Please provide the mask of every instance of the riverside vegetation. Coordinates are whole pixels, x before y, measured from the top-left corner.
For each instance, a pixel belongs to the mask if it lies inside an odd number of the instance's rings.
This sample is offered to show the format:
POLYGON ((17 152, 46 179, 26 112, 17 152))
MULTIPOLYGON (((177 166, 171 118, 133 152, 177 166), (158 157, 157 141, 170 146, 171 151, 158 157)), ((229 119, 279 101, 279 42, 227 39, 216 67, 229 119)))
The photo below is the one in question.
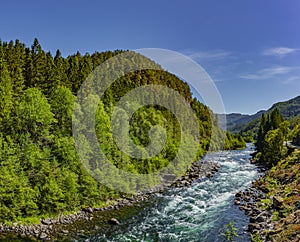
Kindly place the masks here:
MULTIPOLYGON (((119 50, 83 55, 79 52, 64 58, 58 49, 55 56, 43 50, 36 38, 31 47, 27 47, 19 41, 0 42, 0 172, 1 176, 0 185, 0 223, 12 224, 13 222, 24 223, 39 223, 41 219, 80 210, 82 208, 103 206, 111 201, 125 195, 110 189, 99 183, 83 168, 75 148, 72 133, 72 115, 75 97, 82 83, 95 68, 106 60, 123 52, 119 50)), ((227 133, 218 128, 212 134, 213 126, 217 126, 217 120, 209 108, 193 98, 189 86, 174 75, 162 70, 142 70, 127 74, 116 81, 108 88, 98 106, 96 117, 97 122, 96 127, 97 137, 105 154, 116 167, 124 169, 133 173, 150 173, 165 167, 175 156, 180 144, 179 123, 171 112, 162 107, 155 105, 149 105, 139 109, 131 119, 130 136, 137 146, 145 146, 149 144, 149 132, 152 125, 160 124, 166 128, 167 140, 164 149, 155 158, 140 160, 126 156, 120 151, 114 141, 111 130, 110 119, 114 106, 125 93, 137 87, 147 84, 156 84, 168 86, 180 94, 189 104, 197 116, 199 128, 199 139, 197 157, 190 157, 187 152, 185 159, 198 159, 204 155, 210 144, 212 149, 216 150, 221 148, 221 141, 225 138, 225 149, 246 147, 242 136, 227 133)), ((140 56, 132 59, 129 65, 143 61, 146 57, 140 56)), ((119 174, 111 174, 112 178, 116 178, 119 174)), ((153 62, 154 69, 159 65, 153 62)))
POLYGON ((300 241, 300 175, 299 171, 300 167, 300 150, 293 146, 289 146, 287 140, 292 140, 292 143, 299 146, 299 138, 300 134, 299 123, 299 119, 294 121, 292 125, 283 119, 278 109, 274 109, 269 115, 262 115, 255 145, 257 151, 253 154, 254 158, 254 162, 267 169, 264 176, 254 182, 252 188, 236 194, 235 203, 243 209, 250 218, 250 222, 248 229, 252 234, 252 241, 293 241, 295 242, 300 241))

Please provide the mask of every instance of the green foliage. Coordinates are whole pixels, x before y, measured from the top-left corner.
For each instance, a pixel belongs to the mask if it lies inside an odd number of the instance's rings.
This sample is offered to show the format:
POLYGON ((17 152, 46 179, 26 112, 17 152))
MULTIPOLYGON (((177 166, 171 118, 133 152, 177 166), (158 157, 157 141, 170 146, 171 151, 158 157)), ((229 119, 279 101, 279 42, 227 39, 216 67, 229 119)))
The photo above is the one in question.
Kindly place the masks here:
POLYGON ((246 148, 246 144, 243 137, 241 135, 237 134, 234 135, 228 132, 226 133, 225 146, 225 150, 235 149, 233 150, 242 149, 246 148))
MULTIPOLYGON (((275 229, 271 231, 264 231, 264 234, 272 241, 292 241, 295 237, 293 236, 299 232, 299 222, 295 217, 295 212, 300 201, 297 190, 299 189, 299 185, 300 151, 296 149, 286 157, 280 161, 267 172, 264 177, 260 178, 256 183, 256 186, 262 188, 262 190, 266 190, 266 198, 261 200, 261 203, 258 204, 261 210, 266 210, 272 212, 272 218, 276 225, 275 229)), ((253 236, 252 241, 262 241, 262 239, 258 236, 253 236)))
POLYGON ((285 157, 287 153, 287 149, 285 143, 287 142, 290 132, 289 128, 290 124, 288 121, 284 121, 282 116, 277 108, 272 111, 270 115, 264 115, 263 113, 261 120, 259 128, 257 135, 257 139, 255 144, 256 150, 256 159, 263 162, 268 166, 272 166, 276 165, 278 161, 285 157))
MULTIPOLYGON (((179 93, 193 110, 197 118, 199 131, 199 142, 195 158, 188 152, 181 152, 182 159, 193 161, 202 157, 209 147, 213 126, 211 110, 193 98, 189 86, 173 75, 163 70, 145 70, 128 73, 114 83, 105 93, 100 103, 96 96, 90 95, 82 107, 74 106, 75 96, 83 82, 91 72, 95 68, 109 58, 123 51, 106 52, 82 55, 78 53, 64 58, 58 49, 54 57, 43 50, 37 38, 31 47, 27 48, 17 40, 8 43, 0 41, 0 170, 1 177, 0 184, 0 222, 25 221, 36 221, 39 217, 54 216, 69 211, 75 211, 83 207, 104 204, 109 200, 119 197, 118 193, 98 183, 83 167, 75 148, 72 132, 72 114, 74 108, 85 120, 81 127, 87 135, 96 130, 100 147, 105 155, 115 166, 133 173, 151 173, 167 166, 177 154, 180 145, 189 150, 189 137, 181 138, 181 127, 174 114, 170 111, 157 105, 151 105, 136 109, 134 104, 127 104, 129 109, 135 110, 133 117, 118 120, 120 128, 116 127, 117 134, 122 138, 125 134, 121 127, 126 122, 130 123, 129 132, 129 137, 137 148, 134 152, 140 152, 144 158, 150 155, 143 149, 152 143, 153 147, 159 147, 164 133, 157 132, 154 140, 150 133, 155 130, 159 132, 158 125, 166 131, 166 142, 163 148, 155 157, 143 159, 133 158, 118 148, 113 136, 113 128, 111 124, 111 117, 117 103, 124 94, 137 87, 145 85, 157 84, 167 86, 179 93), (90 109, 97 107, 95 127, 90 127, 91 121, 86 114, 90 109)), ((223 133, 217 127, 216 129, 227 141, 226 148, 238 148, 243 138, 223 133)), ((84 135, 77 138, 85 148, 84 156, 90 157, 95 147, 91 147, 84 135)), ((144 61, 145 57, 137 56, 128 63, 128 68, 144 61)), ((172 103, 174 110, 185 113, 177 103, 172 103)), ((106 175, 117 180, 120 175, 116 173, 106 175)), ((185 129, 194 130, 188 119, 185 129)), ((132 189, 126 184, 121 184, 126 192, 132 189)), ((160 67, 153 62, 153 69, 160 67)), ((217 139, 215 146, 219 146, 217 139)), ((115 112, 124 112, 120 109, 115 112)), ((123 140, 126 147, 127 141, 123 140)))
POLYGON ((244 139, 241 135, 237 134, 231 134, 230 132, 226 132, 217 127, 216 126, 213 130, 210 142, 210 148, 212 151, 225 150, 235 150, 242 149, 246 148, 246 144, 244 139))
POLYGON ((65 134, 66 135, 71 135, 71 126, 73 109, 75 98, 75 97, 72 93, 67 87, 59 86, 51 93, 50 98, 51 110, 54 115, 54 116, 57 121, 56 129, 60 132, 65 134))
POLYGON ((279 129, 274 129, 276 130, 270 130, 265 137, 264 141, 264 145, 262 153, 262 158, 261 158, 267 165, 271 166, 275 164, 279 161, 287 154, 287 150, 284 144, 284 140, 285 141, 283 132, 279 129))
POLYGON ((238 237, 238 235, 236 231, 237 231, 237 228, 234 227, 234 224, 232 220, 231 222, 226 225, 226 228, 225 233, 221 234, 225 237, 225 241, 233 241, 235 237, 238 237))
POLYGON ((277 211, 273 211, 272 216, 272 220, 274 221, 278 221, 279 219, 279 212, 277 211))
POLYGON ((263 112, 266 116, 276 109, 278 109, 285 120, 287 120, 291 123, 291 127, 294 127, 294 124, 299 121, 300 117, 299 113, 300 111, 300 95, 294 98, 287 101, 281 102, 274 104, 271 108, 266 111, 260 111, 255 114, 251 115, 231 114, 227 115, 227 127, 230 132, 243 134, 243 136, 252 135, 256 134, 259 128, 260 119, 263 112))
POLYGON ((260 235, 256 233, 256 234, 253 235, 251 239, 252 242, 263 242, 263 240, 260 235))
POLYGON ((39 139, 48 137, 50 126, 51 124, 56 121, 52 112, 51 111, 51 107, 46 98, 39 89, 35 88, 28 88, 24 93, 21 99, 16 108, 16 113, 18 117, 17 124, 17 131, 23 133, 29 133, 34 141, 36 141, 39 139))
POLYGON ((300 143, 300 124, 297 124, 294 128, 292 132, 292 140, 293 144, 298 145, 299 147, 300 143))
POLYGON ((8 69, 6 63, 6 61, 4 60, 2 48, 0 46, 0 130, 5 130, 11 126, 11 115, 13 104, 13 90, 12 83, 8 69))
POLYGON ((259 127, 259 129, 257 135, 257 139, 255 144, 257 152, 261 152, 263 149, 264 144, 264 140, 267 130, 266 131, 267 126, 267 122, 266 117, 263 113, 262 115, 261 120, 259 127))

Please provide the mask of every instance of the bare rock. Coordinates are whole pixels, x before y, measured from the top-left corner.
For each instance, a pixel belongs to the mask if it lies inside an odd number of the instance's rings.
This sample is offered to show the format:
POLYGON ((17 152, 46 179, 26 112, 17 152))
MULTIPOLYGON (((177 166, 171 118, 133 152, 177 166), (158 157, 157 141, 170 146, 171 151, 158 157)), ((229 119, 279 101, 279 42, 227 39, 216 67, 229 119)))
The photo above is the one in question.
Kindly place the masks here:
POLYGON ((84 208, 81 210, 87 213, 93 213, 93 208, 89 207, 88 208, 84 208))
POLYGON ((113 225, 118 225, 121 223, 115 218, 111 218, 108 222, 113 225))
POLYGON ((39 236, 39 238, 43 240, 48 238, 48 235, 44 232, 42 232, 39 236))
POLYGON ((278 197, 274 196, 273 199, 273 205, 272 205, 274 209, 280 209, 282 207, 283 203, 283 199, 280 197, 278 197))
POLYGON ((249 223, 248 226, 248 230, 251 234, 254 230, 259 230, 260 229, 260 225, 255 223, 249 223))
POLYGON ((268 216, 267 212, 262 212, 262 213, 258 215, 255 219, 255 221, 259 223, 263 222, 267 222, 268 216))
POLYGON ((52 220, 50 219, 42 219, 41 222, 42 224, 47 225, 51 225, 52 224, 52 220))

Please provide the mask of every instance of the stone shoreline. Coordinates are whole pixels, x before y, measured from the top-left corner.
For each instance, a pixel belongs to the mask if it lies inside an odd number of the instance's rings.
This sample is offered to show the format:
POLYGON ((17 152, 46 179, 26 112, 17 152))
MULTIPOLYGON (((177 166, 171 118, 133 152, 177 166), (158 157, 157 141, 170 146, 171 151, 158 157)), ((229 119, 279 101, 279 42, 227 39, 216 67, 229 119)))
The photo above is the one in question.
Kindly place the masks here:
POLYGON ((261 174, 261 177, 254 181, 252 183, 251 187, 239 192, 235 194, 234 204, 238 206, 240 210, 244 211, 247 216, 249 217, 249 221, 247 230, 252 236, 257 235, 264 241, 267 241, 267 237, 268 231, 272 231, 274 228, 274 223, 272 219, 272 212, 266 209, 262 209, 260 205, 261 205, 262 200, 266 198, 266 193, 268 192, 266 188, 258 185, 258 181, 262 178, 266 176, 268 170, 262 163, 257 163, 254 159, 250 159, 250 162, 256 166, 258 170, 261 174))
MULTIPOLYGON (((143 193, 138 194, 131 197, 126 197, 113 201, 114 204, 99 208, 84 208, 74 214, 66 215, 62 215, 57 219, 52 218, 42 219, 40 224, 30 225, 20 225, 16 222, 11 226, 4 224, 0 225, 0 239, 8 237, 23 238, 34 240, 53 241, 60 237, 67 237, 70 231, 64 229, 62 225, 71 225, 78 221, 91 221, 93 218, 96 212, 102 211, 115 210, 123 207, 135 205, 147 200, 155 193, 161 193, 173 188, 178 189, 184 188, 189 186, 196 180, 206 178, 204 177, 210 178, 219 170, 220 166, 217 162, 207 161, 200 164, 198 162, 194 162, 186 174, 175 181, 175 182, 168 186, 162 185, 143 193)), ((119 223, 116 219, 111 219, 108 223, 116 225, 119 223)))
MULTIPOLYGON (((244 211, 246 215, 250 218, 247 231, 253 236, 260 238, 260 240, 251 240, 254 241, 263 241, 267 242, 274 241, 288 241, 280 239, 275 240, 273 235, 278 235, 281 231, 285 230, 287 225, 291 222, 293 222, 296 224, 300 224, 300 218, 299 220, 300 210, 300 202, 298 208, 295 208, 294 214, 290 217, 290 221, 283 221, 283 226, 278 226, 278 214, 280 215, 282 212, 284 200, 280 195, 276 193, 272 196, 268 195, 269 189, 263 185, 262 185, 260 181, 269 175, 270 170, 265 170, 263 176, 252 183, 251 187, 243 191, 239 191, 235 196, 234 204, 244 211), (268 206, 264 205, 266 200, 270 200, 270 204, 268 206)), ((298 230, 298 235, 295 235, 293 240, 288 240, 293 242, 300 241, 300 234, 298 230)), ((289 194, 293 196, 293 191, 289 194)))
POLYGON ((243 191, 238 192, 235 196, 234 204, 239 206, 240 209, 244 211, 246 215, 250 218, 247 231, 253 235, 258 234, 263 241, 267 241, 267 231, 270 231, 274 229, 274 224, 272 218, 272 214, 270 211, 262 209, 258 206, 261 200, 266 198, 265 194, 260 187, 256 187, 254 182, 251 187, 243 191))

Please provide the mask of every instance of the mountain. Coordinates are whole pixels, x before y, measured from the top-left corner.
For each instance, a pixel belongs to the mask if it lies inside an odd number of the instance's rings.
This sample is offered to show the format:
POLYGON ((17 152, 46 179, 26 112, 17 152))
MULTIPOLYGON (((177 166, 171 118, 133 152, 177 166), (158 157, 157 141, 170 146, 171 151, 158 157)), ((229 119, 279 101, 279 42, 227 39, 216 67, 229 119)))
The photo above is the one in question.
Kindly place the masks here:
POLYGON ((234 133, 239 133, 250 134, 255 132, 258 126, 260 119, 261 115, 264 113, 269 113, 273 110, 277 108, 278 108, 283 116, 286 120, 290 120, 294 118, 298 115, 300 114, 300 96, 298 96, 294 98, 287 101, 279 102, 272 105, 272 107, 267 110, 262 110, 252 115, 247 115, 236 113, 227 114, 226 117, 227 125, 227 130, 228 130, 234 133))

